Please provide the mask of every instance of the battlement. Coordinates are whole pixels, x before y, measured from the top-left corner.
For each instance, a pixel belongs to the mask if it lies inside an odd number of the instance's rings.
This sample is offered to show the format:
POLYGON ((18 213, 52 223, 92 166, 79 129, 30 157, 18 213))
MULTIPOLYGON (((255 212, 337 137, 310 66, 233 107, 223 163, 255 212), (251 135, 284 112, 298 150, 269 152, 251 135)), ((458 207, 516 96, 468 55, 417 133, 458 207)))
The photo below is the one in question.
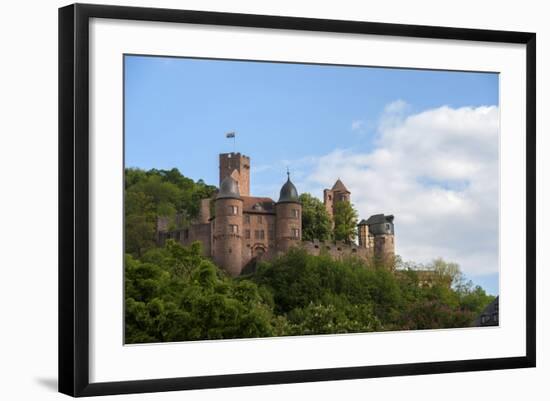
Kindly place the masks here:
POLYGON ((355 244, 350 244, 340 241, 324 241, 314 240, 312 241, 302 241, 301 245, 309 254, 317 256, 324 253, 328 253, 333 258, 339 260, 351 257, 357 257, 366 261, 368 261, 372 259, 373 254, 371 249, 361 247, 355 244))

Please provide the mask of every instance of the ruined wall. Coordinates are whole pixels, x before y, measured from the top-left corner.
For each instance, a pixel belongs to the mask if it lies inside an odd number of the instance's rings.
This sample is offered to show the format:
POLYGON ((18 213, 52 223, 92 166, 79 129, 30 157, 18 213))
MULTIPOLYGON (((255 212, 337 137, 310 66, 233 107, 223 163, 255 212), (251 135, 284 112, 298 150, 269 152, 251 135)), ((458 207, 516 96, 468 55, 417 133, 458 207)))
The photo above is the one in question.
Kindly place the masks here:
POLYGON ((195 241, 201 242, 202 246, 202 252, 203 256, 210 257, 211 255, 211 227, 210 223, 203 224, 201 223, 197 223, 184 228, 180 228, 168 231, 157 232, 158 240, 158 244, 163 247, 167 239, 172 239, 184 246, 188 246, 195 241))
POLYGON ((336 260, 340 260, 351 257, 356 257, 362 259, 368 263, 372 260, 372 249, 363 248, 353 244, 350 245, 340 241, 323 241, 316 240, 312 241, 303 241, 301 245, 309 254, 317 256, 323 253, 327 254, 336 260))

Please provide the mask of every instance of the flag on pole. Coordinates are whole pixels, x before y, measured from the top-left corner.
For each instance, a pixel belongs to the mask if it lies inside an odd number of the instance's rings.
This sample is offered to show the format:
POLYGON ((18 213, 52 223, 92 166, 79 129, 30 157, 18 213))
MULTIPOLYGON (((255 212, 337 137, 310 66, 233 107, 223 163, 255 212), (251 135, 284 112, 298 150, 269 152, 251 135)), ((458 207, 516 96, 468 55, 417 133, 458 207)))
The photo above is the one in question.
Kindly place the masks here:
POLYGON ((235 138, 235 132, 229 132, 227 133, 226 134, 226 138, 235 138))

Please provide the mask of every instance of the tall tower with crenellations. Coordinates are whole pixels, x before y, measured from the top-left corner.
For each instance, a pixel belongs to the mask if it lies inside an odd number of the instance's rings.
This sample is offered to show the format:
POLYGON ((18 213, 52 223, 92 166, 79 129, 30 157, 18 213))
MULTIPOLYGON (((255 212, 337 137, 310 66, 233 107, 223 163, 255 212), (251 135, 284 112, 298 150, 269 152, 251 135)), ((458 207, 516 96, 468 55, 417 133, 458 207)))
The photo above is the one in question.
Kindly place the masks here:
POLYGON ((302 206, 296 188, 290 179, 290 175, 287 171, 287 182, 281 187, 279 199, 275 206, 276 216, 276 235, 277 251, 280 253, 285 253, 292 247, 300 245, 302 237, 302 206))
POLYGON ((240 153, 230 152, 232 153, 223 153, 219 155, 219 172, 220 188, 222 182, 226 177, 231 176, 237 181, 241 197, 242 196, 250 196, 250 158, 240 153))

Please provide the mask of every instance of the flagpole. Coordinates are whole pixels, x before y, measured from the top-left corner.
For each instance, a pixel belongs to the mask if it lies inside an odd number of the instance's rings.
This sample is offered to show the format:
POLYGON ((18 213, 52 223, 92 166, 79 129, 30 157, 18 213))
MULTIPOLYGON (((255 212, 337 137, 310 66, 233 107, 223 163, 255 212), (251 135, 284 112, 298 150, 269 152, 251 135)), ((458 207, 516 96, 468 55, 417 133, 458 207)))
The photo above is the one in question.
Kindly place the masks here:
POLYGON ((227 139, 232 138, 233 140, 233 153, 237 152, 236 151, 236 132, 234 131, 230 131, 232 132, 227 132, 225 135, 227 139))

